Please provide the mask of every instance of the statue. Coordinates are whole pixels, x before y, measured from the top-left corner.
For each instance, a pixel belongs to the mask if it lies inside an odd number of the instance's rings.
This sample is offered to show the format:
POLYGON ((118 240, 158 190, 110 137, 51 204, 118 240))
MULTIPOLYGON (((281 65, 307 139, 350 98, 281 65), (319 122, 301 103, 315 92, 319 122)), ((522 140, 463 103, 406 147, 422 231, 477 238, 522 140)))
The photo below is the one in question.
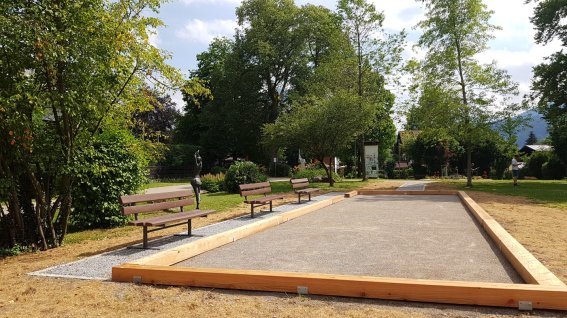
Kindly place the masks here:
POLYGON ((199 209, 200 199, 200 189, 202 184, 200 178, 200 174, 202 167, 202 159, 199 153, 199 150, 197 150, 194 155, 195 160, 194 173, 194 177, 191 181, 191 184, 193 188, 195 194, 196 202, 196 209, 199 209))

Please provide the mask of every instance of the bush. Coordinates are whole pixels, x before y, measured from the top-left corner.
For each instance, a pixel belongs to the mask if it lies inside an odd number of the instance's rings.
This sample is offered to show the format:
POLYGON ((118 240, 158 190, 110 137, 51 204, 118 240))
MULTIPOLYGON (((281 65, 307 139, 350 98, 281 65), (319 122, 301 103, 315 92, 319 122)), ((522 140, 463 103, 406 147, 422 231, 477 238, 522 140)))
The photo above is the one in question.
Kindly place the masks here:
POLYGON ((217 174, 206 174, 202 176, 201 175, 202 189, 207 191, 211 193, 219 192, 224 190, 224 182, 225 174, 221 173, 217 174))
POLYGON ((394 170, 393 173, 392 178, 395 179, 406 179, 413 175, 413 169, 411 168, 407 168, 409 169, 394 170))
POLYGON ((88 148, 80 154, 73 169, 76 180, 76 185, 73 190, 73 210, 70 223, 73 230, 111 227, 124 224, 127 219, 121 212, 118 198, 122 195, 133 193, 142 186, 146 180, 146 163, 144 155, 136 149, 136 141, 130 133, 125 131, 117 131, 113 132, 106 132, 96 137, 92 147, 88 148))
POLYGON ((227 169, 223 167, 219 166, 212 166, 210 170, 210 174, 215 175, 221 174, 222 173, 224 175, 226 173, 227 169))
POLYGON ((255 163, 246 161, 248 162, 237 162, 230 166, 225 175, 224 182, 225 187, 228 192, 233 193, 239 193, 239 184, 253 183, 265 181, 267 180, 267 177, 261 173, 259 167, 255 163))
POLYGON ((282 163, 277 162, 279 163, 271 163, 269 167, 269 175, 273 177, 290 177, 292 174, 292 169, 289 165, 282 163))
MULTIPOLYGON (((311 168, 307 168, 305 169, 299 170, 294 172, 293 174, 293 178, 306 178, 311 182, 323 182, 328 181, 327 178, 327 174, 324 168, 319 168, 315 169, 311 168)), ((333 172, 332 174, 333 178, 334 181, 338 182, 342 180, 340 177, 337 173, 333 172)))
POLYGON ((542 175, 544 179, 549 179, 560 180, 564 178, 565 176, 566 168, 562 163, 560 159, 556 156, 554 156, 550 158, 548 162, 544 163, 542 167, 542 175))
POLYGON ((528 159, 526 165, 525 175, 535 177, 541 180, 542 176, 542 168, 543 164, 547 162, 550 158, 550 152, 533 152, 528 159))

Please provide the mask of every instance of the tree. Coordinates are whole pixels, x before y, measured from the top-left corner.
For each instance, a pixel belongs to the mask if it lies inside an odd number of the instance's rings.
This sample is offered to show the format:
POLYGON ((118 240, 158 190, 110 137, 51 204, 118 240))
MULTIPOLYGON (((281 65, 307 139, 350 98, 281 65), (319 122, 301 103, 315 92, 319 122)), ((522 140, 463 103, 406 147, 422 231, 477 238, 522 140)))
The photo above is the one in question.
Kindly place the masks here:
POLYGON ((81 150, 90 147, 94 137, 108 126, 125 126, 132 110, 151 108, 150 100, 143 90, 150 81, 156 90, 181 79, 176 70, 166 65, 164 53, 149 44, 147 28, 160 26, 159 20, 147 16, 146 11, 158 11, 160 0, 151 0, 28 1, 16 0, 1 3, 0 38, 0 71, 1 75, 0 104, 0 183, 8 185, 0 190, 0 196, 6 199, 8 225, 11 232, 9 245, 18 244, 45 249, 63 244, 71 212, 72 194, 75 183, 74 169, 75 159, 81 150))
POLYGON ((273 122, 279 114, 285 102, 286 94, 292 79, 303 72, 305 67, 305 38, 300 27, 299 9, 292 0, 245 0, 236 11, 240 30, 237 31, 236 38, 241 42, 245 60, 262 80, 262 88, 269 101, 263 108, 263 122, 273 122))
MULTIPOLYGON (((265 125, 263 129, 263 141, 266 146, 275 148, 284 146, 302 149, 307 155, 316 158, 322 163, 326 157, 331 158, 345 148, 362 132, 368 129, 374 114, 374 110, 371 104, 360 102, 358 96, 343 91, 339 91, 326 97, 320 98, 312 96, 297 102, 289 113, 282 114, 275 123, 265 125)), ((326 171, 330 186, 333 186, 332 167, 323 164, 326 171)))
POLYGON ((538 139, 533 131, 530 131, 529 135, 524 144, 527 145, 532 145, 537 144, 538 139))
POLYGON ((426 18, 417 25, 424 30, 418 44, 427 50, 426 56, 421 68, 424 73, 426 81, 431 85, 440 87, 443 91, 451 96, 459 96, 458 111, 458 116, 451 121, 459 123, 461 128, 458 132, 466 152, 467 180, 467 186, 472 186, 472 156, 474 141, 481 139, 483 132, 489 131, 490 127, 489 122, 495 120, 489 115, 495 115, 490 109, 496 107, 497 100, 516 93, 517 85, 511 81, 510 77, 505 71, 498 69, 495 62, 488 64, 480 64, 475 58, 477 54, 486 50, 488 41, 493 38, 493 31, 498 28, 490 24, 489 20, 492 12, 488 10, 481 0, 442 0, 436 1, 424 0, 426 7, 426 18))
POLYGON ((176 107, 176 103, 172 101, 170 95, 159 96, 154 92, 148 89, 147 93, 153 108, 151 109, 140 111, 135 111, 132 116, 132 131, 137 138, 144 139, 148 139, 154 142, 169 143, 171 142, 172 134, 176 123, 180 114, 176 107))
MULTIPOLYGON (((549 135, 556 153, 560 157, 564 164, 567 164, 567 106, 567 89, 567 69, 564 67, 567 62, 567 54, 562 50, 546 58, 546 62, 536 66, 533 70, 534 76, 532 83, 532 92, 531 96, 532 100, 536 100, 540 113, 542 113, 549 124, 549 135)), ((567 34, 564 21, 567 16, 567 9, 565 1, 555 0, 543 0, 538 2, 534 10, 534 14, 530 21, 534 24, 536 30, 535 39, 536 43, 545 45, 556 39, 560 40, 563 47, 567 46, 567 34)))
MULTIPOLYGON (((382 13, 377 11, 374 5, 363 0, 338 0, 338 12, 342 20, 344 30, 348 35, 355 52, 357 61, 356 72, 356 80, 357 94, 361 98, 375 92, 374 85, 367 85, 372 82, 369 78, 372 72, 380 71, 382 80, 399 61, 403 41, 405 37, 404 31, 398 35, 387 35, 381 27, 385 17, 382 13)), ((367 137, 376 136, 385 133, 391 132, 392 121, 389 116, 390 108, 386 108, 386 103, 378 103, 377 107, 383 108, 376 119, 375 131, 367 137), (378 127, 385 127, 387 131, 381 131, 378 127), (387 121, 381 123, 382 119, 387 121)), ((359 172, 363 180, 367 179, 365 166, 364 143, 366 131, 359 136, 358 144, 360 150, 359 165, 359 172)), ((395 133, 391 134, 393 138, 387 138, 393 140, 395 133)), ((382 92, 389 93, 382 88, 382 92)), ((386 96, 382 101, 388 100, 386 96)))

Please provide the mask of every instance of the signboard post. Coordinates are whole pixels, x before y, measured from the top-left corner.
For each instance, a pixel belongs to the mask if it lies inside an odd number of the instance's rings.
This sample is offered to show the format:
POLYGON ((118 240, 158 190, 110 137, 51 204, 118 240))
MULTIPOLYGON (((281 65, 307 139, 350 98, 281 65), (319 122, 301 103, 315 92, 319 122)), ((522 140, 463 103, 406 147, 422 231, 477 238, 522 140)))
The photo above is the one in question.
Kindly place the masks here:
POLYGON ((379 178, 379 171, 378 144, 365 144, 364 147, 365 147, 364 151, 365 157, 365 164, 366 174, 368 178, 379 178))

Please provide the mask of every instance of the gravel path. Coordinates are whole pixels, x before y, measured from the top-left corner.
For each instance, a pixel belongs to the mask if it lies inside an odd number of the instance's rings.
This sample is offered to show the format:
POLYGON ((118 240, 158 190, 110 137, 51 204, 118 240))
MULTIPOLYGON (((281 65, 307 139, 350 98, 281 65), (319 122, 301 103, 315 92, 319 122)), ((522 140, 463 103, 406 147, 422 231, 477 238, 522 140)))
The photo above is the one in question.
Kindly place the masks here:
MULTIPOLYGON (((60 277, 84 279, 107 280, 111 279, 111 273, 112 267, 124 263, 142 258, 156 253, 160 251, 169 249, 209 236, 264 219, 285 212, 335 196, 343 194, 335 192, 313 197, 311 202, 303 200, 301 204, 294 203, 275 207, 273 213, 258 213, 253 220, 248 215, 214 224, 193 230, 194 235, 190 237, 182 235, 171 236, 149 241, 150 249, 141 249, 141 243, 125 248, 82 259, 78 261, 61 265, 30 273, 30 275, 60 277)), ((186 233, 185 231, 180 234, 186 233)))

